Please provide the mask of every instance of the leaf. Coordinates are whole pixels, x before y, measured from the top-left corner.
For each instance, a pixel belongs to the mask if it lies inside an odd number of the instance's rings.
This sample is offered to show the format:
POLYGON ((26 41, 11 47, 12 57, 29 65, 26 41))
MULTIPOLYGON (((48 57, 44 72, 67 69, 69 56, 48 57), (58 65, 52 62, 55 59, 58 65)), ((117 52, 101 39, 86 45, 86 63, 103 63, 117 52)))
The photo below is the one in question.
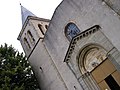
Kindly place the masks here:
POLYGON ((0 90, 35 90, 39 88, 38 83, 36 79, 34 74, 31 72, 33 72, 29 63, 23 53, 19 53, 19 51, 15 50, 12 46, 12 45, 9 46, 6 44, 2 45, 1 44, 0 51, 0 90))

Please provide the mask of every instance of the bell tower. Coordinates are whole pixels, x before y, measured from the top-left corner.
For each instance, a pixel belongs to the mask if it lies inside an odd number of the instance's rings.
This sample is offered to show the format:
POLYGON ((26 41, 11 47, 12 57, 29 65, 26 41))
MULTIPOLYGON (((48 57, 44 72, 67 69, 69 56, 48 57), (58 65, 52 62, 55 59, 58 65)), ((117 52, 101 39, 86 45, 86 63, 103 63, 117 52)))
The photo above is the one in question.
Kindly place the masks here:
POLYGON ((47 19, 39 18, 31 12, 25 8, 20 4, 21 5, 21 9, 22 25, 22 29, 18 37, 18 39, 20 42, 27 57, 29 57, 35 47, 38 42, 44 38, 44 35, 47 29, 49 24, 49 20, 47 19))
POLYGON ((60 89, 58 90, 66 90, 66 86, 55 64, 45 45, 45 40, 46 32, 48 28, 49 22, 51 20, 36 17, 33 13, 28 10, 21 5, 22 24, 22 28, 20 33, 18 37, 18 39, 20 42, 27 58, 30 63, 31 66, 34 71, 36 77, 39 83, 41 90, 56 90, 59 88, 54 86, 58 84, 59 84, 60 89))
MULTIPOLYGON (((48 37, 46 32, 48 29, 48 27, 50 20, 37 17, 31 12, 25 8, 21 5, 22 24, 22 28, 20 33, 18 37, 18 39, 20 42, 27 58, 30 63, 31 66, 34 71, 36 77, 39 83, 41 90, 58 90, 58 87, 55 86, 59 86, 60 87, 59 90, 68 90, 66 85, 53 59, 52 56, 47 48, 46 44, 45 46, 45 41, 50 41, 44 37, 48 37)), ((48 46, 51 47, 51 46, 52 45, 48 46)))

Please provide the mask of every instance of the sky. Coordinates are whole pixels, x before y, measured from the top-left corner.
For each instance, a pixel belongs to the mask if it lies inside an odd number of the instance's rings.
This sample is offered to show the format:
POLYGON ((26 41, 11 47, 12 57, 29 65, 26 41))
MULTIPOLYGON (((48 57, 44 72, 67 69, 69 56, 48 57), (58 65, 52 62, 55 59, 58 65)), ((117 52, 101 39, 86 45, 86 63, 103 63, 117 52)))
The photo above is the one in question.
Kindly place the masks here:
POLYGON ((0 5, 0 44, 4 45, 4 43, 7 43, 8 45, 12 45, 14 48, 20 52, 24 52, 23 51, 22 47, 20 43, 17 39, 18 36, 20 32, 22 27, 21 14, 21 10, 20 3, 26 8, 38 17, 42 18, 51 19, 52 16, 56 7, 57 7, 62 0, 1 0, 0 5))

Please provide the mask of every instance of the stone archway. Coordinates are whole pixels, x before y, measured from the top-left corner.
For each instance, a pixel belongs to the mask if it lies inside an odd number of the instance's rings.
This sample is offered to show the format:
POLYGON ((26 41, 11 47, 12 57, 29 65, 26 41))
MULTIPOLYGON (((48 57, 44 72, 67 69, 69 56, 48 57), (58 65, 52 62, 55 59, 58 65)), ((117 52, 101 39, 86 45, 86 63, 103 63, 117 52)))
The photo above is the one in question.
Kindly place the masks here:
POLYGON ((106 57, 107 51, 102 47, 96 44, 90 44, 85 46, 80 50, 78 64, 79 64, 79 68, 84 78, 85 83, 87 84, 88 88, 92 90, 97 88, 96 85, 102 90, 118 90, 119 87, 120 89, 120 74, 116 69, 110 60, 106 57), (111 83, 108 82, 111 80, 112 80, 114 84, 112 88, 111 86, 111 83), (96 82, 93 82, 94 81, 96 82))
POLYGON ((79 55, 79 60, 78 61, 80 70, 83 74, 87 72, 90 72, 102 62, 106 59, 106 57, 107 51, 102 47, 96 44, 89 44, 85 46, 80 50, 79 55))

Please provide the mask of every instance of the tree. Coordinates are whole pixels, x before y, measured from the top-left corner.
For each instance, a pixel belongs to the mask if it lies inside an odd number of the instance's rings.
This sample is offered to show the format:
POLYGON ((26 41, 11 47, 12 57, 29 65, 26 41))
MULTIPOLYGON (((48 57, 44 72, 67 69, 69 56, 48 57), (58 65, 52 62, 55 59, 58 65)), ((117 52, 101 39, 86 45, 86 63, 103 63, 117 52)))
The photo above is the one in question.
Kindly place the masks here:
POLYGON ((0 50, 0 90, 35 90, 39 88, 37 81, 33 72, 29 63, 26 58, 23 54, 24 53, 18 53, 20 52, 16 50, 11 46, 13 45, 9 46, 7 44, 3 45, 5 46, 1 45, 0 50))

